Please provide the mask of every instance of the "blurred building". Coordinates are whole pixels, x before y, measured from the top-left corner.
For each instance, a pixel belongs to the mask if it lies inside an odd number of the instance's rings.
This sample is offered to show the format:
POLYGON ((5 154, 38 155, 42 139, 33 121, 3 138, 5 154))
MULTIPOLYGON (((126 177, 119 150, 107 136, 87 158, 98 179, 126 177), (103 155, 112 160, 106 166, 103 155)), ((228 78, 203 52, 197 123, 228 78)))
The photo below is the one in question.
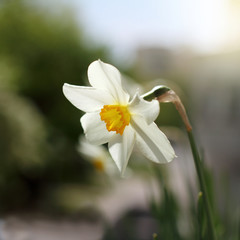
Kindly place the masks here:
POLYGON ((168 78, 170 85, 172 81, 183 90, 188 97, 184 100, 188 107, 188 111, 194 127, 194 131, 199 139, 201 147, 203 147, 206 160, 216 169, 222 173, 226 172, 231 175, 232 182, 237 182, 238 174, 240 167, 239 159, 240 153, 239 142, 240 132, 240 51, 222 52, 210 55, 198 55, 188 50, 170 50, 159 48, 153 48, 149 49, 140 49, 137 54, 136 67, 138 73, 141 79, 150 80, 156 78, 168 78))
POLYGON ((137 72, 142 79, 152 79, 162 77, 168 77, 176 75, 178 76, 184 74, 189 71, 189 64, 195 54, 191 50, 186 48, 182 49, 175 49, 175 50, 163 48, 158 48, 153 47, 149 48, 142 48, 137 50, 136 65, 137 72))

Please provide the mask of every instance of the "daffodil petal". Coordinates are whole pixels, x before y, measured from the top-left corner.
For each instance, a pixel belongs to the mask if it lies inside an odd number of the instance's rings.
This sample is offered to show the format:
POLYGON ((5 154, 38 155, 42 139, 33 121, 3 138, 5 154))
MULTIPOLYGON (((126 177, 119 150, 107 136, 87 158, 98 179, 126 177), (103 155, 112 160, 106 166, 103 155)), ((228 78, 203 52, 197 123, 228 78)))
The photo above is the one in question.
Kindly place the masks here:
POLYGON ((98 60, 99 61, 95 61, 89 65, 88 72, 88 76, 90 84, 95 88, 100 89, 104 89, 108 91, 113 97, 114 98, 116 103, 124 105, 128 104, 129 96, 123 89, 121 81, 121 75, 117 68, 109 64, 103 63, 102 61, 98 60))
POLYGON ((129 109, 132 114, 134 114, 141 115, 146 121, 149 124, 155 121, 155 120, 159 114, 160 110, 159 102, 157 100, 153 100, 150 102, 146 101, 136 93, 129 106, 129 109))
POLYGON ((122 177, 123 176, 127 165, 131 154, 132 152, 135 141, 135 133, 131 126, 127 126, 124 131, 123 134, 124 135, 117 134, 110 140, 108 145, 109 149, 109 151, 112 157, 121 173, 122 177))
POLYGON ((103 105, 111 103, 115 100, 113 98, 107 91, 100 89, 96 89, 92 87, 87 87, 77 86, 64 83, 63 88, 63 92, 66 98, 76 107, 81 110, 85 112, 92 112, 101 109, 103 105))
POLYGON ((81 138, 79 140, 78 151, 84 155, 89 158, 90 161, 93 161, 99 158, 100 159, 105 159, 106 157, 106 150, 101 144, 100 146, 94 145, 89 143, 85 137, 81 136, 81 138))
POLYGON ((110 138, 113 136, 114 132, 110 132, 106 129, 106 125, 105 122, 101 121, 100 116, 101 115, 97 112, 93 113, 86 113, 85 116, 84 114, 80 120, 86 137, 88 141, 92 144, 100 145, 105 143, 109 142, 110 138))
POLYGON ((167 138, 160 130, 155 123, 148 125, 144 119, 144 118, 141 117, 136 115, 132 117, 131 124, 137 134, 137 144, 139 148, 139 149, 146 157, 154 162, 159 163, 167 163, 171 161, 172 161, 175 156, 174 150, 173 149, 170 143, 167 138))

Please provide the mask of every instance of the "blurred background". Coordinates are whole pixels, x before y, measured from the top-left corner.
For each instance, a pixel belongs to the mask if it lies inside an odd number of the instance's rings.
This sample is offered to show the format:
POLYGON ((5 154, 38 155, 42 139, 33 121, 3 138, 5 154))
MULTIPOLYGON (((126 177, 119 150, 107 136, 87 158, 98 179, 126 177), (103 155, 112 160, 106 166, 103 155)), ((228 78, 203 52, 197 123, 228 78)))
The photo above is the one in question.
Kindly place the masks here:
MULTIPOLYGON (((185 209, 190 205, 189 188, 192 194, 197 194, 196 176, 188 143, 182 122, 172 104, 162 104, 160 115, 156 122, 170 139, 178 157, 171 164, 164 166, 153 165, 145 159, 135 150, 131 159, 126 179, 121 179, 116 171, 115 166, 107 167, 108 171, 102 171, 106 162, 100 163, 95 161, 99 156, 89 156, 86 149, 93 149, 81 140, 82 130, 79 120, 83 113, 72 106, 62 94, 62 84, 67 83, 78 85, 87 85, 87 67, 93 61, 98 59, 114 65, 130 78, 126 82, 130 89, 139 88, 144 94, 157 84, 164 84, 172 88, 179 94, 187 109, 204 161, 210 170, 214 182, 212 183, 220 217, 227 217, 229 226, 221 229, 223 233, 231 232, 231 224, 235 217, 231 213, 239 210, 240 129, 240 0, 167 1, 145 0, 136 1, 58 0, 0 0, 0 239, 60 239, 65 236, 69 239, 152 239, 151 234, 158 231, 158 223, 151 214, 150 200, 154 194, 161 195, 153 168, 158 168, 157 178, 163 180, 176 197, 172 203, 178 200, 181 209, 185 209), (123 224, 127 222, 132 226, 131 231, 123 224), (146 226, 142 233, 139 226, 146 226), (132 235, 132 230, 138 233, 132 235)), ((177 220, 176 227, 184 237, 192 236, 188 226, 189 217, 185 216, 182 221, 177 220)), ((111 161, 104 148, 93 152, 99 153, 107 161, 111 161)))

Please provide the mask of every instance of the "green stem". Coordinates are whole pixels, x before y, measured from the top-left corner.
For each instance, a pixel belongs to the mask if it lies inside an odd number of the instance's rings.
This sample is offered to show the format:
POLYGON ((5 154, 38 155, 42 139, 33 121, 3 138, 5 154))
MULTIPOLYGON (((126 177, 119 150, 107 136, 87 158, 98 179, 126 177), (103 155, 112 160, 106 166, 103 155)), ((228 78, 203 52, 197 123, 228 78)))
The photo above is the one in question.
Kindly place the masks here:
POLYGON ((216 235, 215 234, 213 220, 211 208, 206 185, 204 177, 202 165, 199 155, 196 145, 193 135, 192 130, 188 130, 190 131, 187 131, 190 144, 196 169, 199 181, 200 189, 203 194, 203 197, 204 205, 206 209, 206 213, 209 226, 209 232, 211 235, 211 240, 215 240, 216 239, 216 235))
POLYGON ((185 110, 184 106, 181 101, 177 94, 172 90, 165 86, 161 85, 154 88, 149 92, 142 96, 146 100, 154 99, 153 98, 155 97, 160 103, 163 102, 171 102, 174 104, 182 119, 186 128, 188 135, 194 160, 197 173, 199 181, 200 188, 203 195, 203 200, 204 206, 206 210, 207 219, 209 226, 209 232, 211 235, 211 240, 216 240, 216 236, 215 234, 212 213, 208 195, 205 181, 203 171, 202 165, 197 148, 195 142, 192 132, 192 128, 185 110))

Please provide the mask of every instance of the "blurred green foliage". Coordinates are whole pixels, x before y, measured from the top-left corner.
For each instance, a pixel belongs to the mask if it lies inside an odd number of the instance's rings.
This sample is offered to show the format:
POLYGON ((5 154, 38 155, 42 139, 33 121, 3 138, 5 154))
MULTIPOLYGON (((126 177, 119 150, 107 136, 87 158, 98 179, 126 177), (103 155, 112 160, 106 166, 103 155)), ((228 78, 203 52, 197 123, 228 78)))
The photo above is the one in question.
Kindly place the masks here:
POLYGON ((104 49, 92 49, 84 39, 84 34, 80 31, 79 27, 74 20, 72 15, 62 13, 60 16, 51 14, 37 6, 28 5, 23 1, 18 0, 16 1, 5 1, 0 10, 0 50, 1 62, 7 59, 15 72, 17 68, 18 75, 15 77, 14 82, 19 93, 31 99, 52 124, 71 136, 76 138, 78 134, 75 130, 80 125, 74 121, 79 116, 79 112, 72 108, 63 96, 61 89, 64 82, 81 85, 86 77, 86 70, 90 62, 98 58, 104 58, 104 49))
MULTIPOLYGON (((207 221, 202 192, 198 193, 198 189, 196 185, 191 185, 188 179, 185 179, 189 197, 187 207, 180 197, 181 193, 176 191, 170 183, 169 178, 174 176, 168 174, 166 166, 153 164, 149 172, 155 177, 157 185, 158 193, 154 195, 153 186, 150 178, 145 180, 149 183, 149 189, 152 189, 152 194, 149 200, 149 210, 135 209, 131 210, 124 214, 115 225, 106 227, 105 231, 104 240, 119 240, 123 239, 134 240, 146 239, 161 240, 196 240, 212 240, 207 221)), ((203 167, 203 171, 213 211, 214 226, 218 240, 232 239, 235 240, 239 239, 239 212, 233 212, 229 209, 233 203, 230 195, 222 196, 222 193, 227 193, 227 188, 222 186, 221 194, 216 191, 216 182, 209 168, 202 161, 203 167), (219 198, 223 198, 227 202, 219 205, 219 198)))
POLYGON ((64 182, 83 182, 86 178, 86 173, 92 171, 90 167, 79 155, 76 150, 76 145, 81 129, 79 121, 82 113, 73 107, 62 94, 62 86, 64 82, 80 85, 85 85, 87 68, 90 63, 98 58, 107 59, 107 50, 102 47, 93 47, 82 31, 74 18, 74 14, 65 11, 53 12, 30 1, 16 0, 14 1, 0 1, 0 138, 0 211, 10 210, 30 205, 36 201, 41 202, 41 197, 48 198, 46 190, 52 189, 64 182))
POLYGON ((151 210, 158 223, 158 230, 160 238, 161 239, 174 239, 178 240, 185 239, 181 237, 181 234, 177 225, 179 213, 179 208, 177 199, 176 199, 172 193, 168 191, 166 187, 161 188, 161 194, 163 197, 161 204, 153 200, 151 204, 151 210))

